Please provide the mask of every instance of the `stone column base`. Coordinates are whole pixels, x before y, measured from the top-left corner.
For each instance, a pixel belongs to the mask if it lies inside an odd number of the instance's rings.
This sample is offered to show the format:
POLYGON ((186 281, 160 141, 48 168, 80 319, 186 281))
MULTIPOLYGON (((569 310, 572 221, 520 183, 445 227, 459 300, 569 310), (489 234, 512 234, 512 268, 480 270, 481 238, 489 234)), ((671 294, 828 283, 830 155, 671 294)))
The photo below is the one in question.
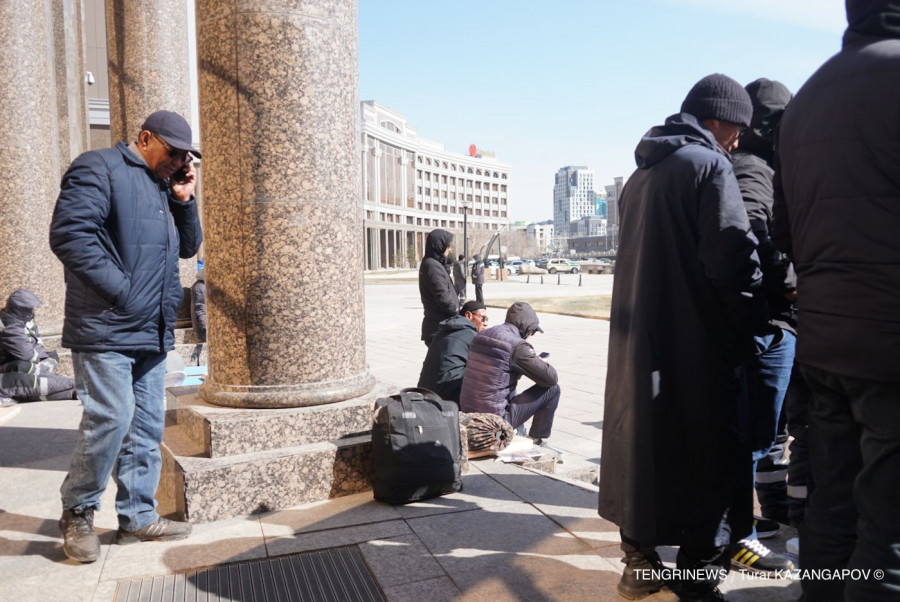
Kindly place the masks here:
POLYGON ((377 398, 399 392, 400 386, 380 381, 371 391, 361 397, 322 406, 278 409, 232 409, 211 405, 199 399, 196 386, 169 390, 167 400, 167 425, 162 447, 163 471, 157 496, 160 514, 178 516, 195 523, 206 522, 259 513, 347 495, 372 489, 370 432, 372 423, 372 409, 377 398))

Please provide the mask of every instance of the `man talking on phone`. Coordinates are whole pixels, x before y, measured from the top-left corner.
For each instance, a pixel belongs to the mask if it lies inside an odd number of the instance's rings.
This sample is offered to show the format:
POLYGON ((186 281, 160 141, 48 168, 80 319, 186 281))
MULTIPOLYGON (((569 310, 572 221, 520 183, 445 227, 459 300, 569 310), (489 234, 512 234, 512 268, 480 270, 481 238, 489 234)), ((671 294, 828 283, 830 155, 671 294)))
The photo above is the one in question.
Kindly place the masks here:
POLYGON ((160 445, 164 426, 164 383, 166 354, 174 348, 174 323, 182 295, 177 259, 194 257, 203 239, 194 194, 197 173, 191 159, 202 155, 192 144, 192 131, 184 117, 169 111, 158 111, 147 117, 135 141, 84 153, 74 160, 63 178, 50 229, 50 246, 65 267, 67 289, 62 344, 72 350, 76 392, 84 408, 70 470, 61 487, 63 513, 59 523, 67 557, 85 563, 97 561, 101 548, 92 521, 110 477, 116 478, 117 544, 182 539, 191 533, 191 524, 170 521, 157 515, 155 498, 161 467, 160 445))

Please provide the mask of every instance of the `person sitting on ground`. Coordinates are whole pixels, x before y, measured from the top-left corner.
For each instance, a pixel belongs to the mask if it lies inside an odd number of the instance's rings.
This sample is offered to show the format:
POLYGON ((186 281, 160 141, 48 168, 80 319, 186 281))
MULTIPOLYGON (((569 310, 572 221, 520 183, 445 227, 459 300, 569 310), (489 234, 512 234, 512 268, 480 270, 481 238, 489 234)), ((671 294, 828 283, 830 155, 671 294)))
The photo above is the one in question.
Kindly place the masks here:
POLYGON ((419 289, 424 312, 421 330, 421 338, 428 347, 438 329, 440 322, 457 314, 459 307, 459 299, 450 276, 448 263, 453 234, 445 230, 437 229, 430 232, 426 238, 425 255, 419 268, 419 289))
POLYGON ((192 326, 197 342, 190 358, 194 365, 200 366, 203 345, 207 340, 207 319, 205 295, 205 268, 200 268, 197 275, 195 282, 190 289, 190 305, 192 326))
POLYGON ((441 322, 426 356, 417 386, 434 391, 443 399, 458 402, 470 346, 477 333, 484 329, 488 320, 484 304, 474 301, 467 301, 458 314, 441 322))
POLYGON ((0 314, 0 407, 9 406, 19 402, 46 400, 75 399, 74 382, 72 378, 54 373, 59 363, 57 354, 45 350, 35 319, 34 309, 43 305, 36 293, 19 288, 9 296, 0 314))
POLYGON ((470 349, 460 394, 460 410, 467 413, 476 412, 498 414, 516 429, 533 417, 528 435, 539 445, 550 436, 555 412, 559 402, 560 390, 556 369, 535 352, 528 340, 535 332, 542 332, 537 315, 528 303, 516 302, 508 308, 505 323, 486 329, 475 336, 470 349), (524 375, 536 384, 520 394, 516 390, 519 379, 524 375))

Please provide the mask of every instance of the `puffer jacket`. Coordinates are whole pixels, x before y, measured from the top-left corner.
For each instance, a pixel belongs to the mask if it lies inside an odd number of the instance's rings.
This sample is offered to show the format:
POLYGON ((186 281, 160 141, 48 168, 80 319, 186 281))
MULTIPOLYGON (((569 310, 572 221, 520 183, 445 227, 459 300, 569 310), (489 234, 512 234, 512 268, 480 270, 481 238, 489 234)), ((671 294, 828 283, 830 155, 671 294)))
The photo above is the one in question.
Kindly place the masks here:
POLYGON ((445 249, 453 241, 453 234, 445 230, 437 229, 429 233, 426 240, 425 255, 419 269, 419 289, 424 311, 421 332, 421 339, 429 344, 439 326, 440 322, 457 314, 459 307, 459 298, 450 277, 448 270, 447 258, 444 254, 445 249))
POLYGON ((847 1, 848 26, 840 52, 821 66, 799 90, 787 108, 780 127, 776 164, 773 242, 792 257, 798 280, 798 315, 799 331, 796 356, 799 363, 846 377, 886 382, 900 382, 897 360, 900 355, 900 178, 897 171, 900 164, 900 76, 900 9, 894 1, 847 1))
POLYGON ((430 346, 421 371, 417 387, 428 389, 436 393, 443 399, 458 402, 470 346, 476 334, 476 326, 467 318, 459 314, 442 322, 430 346))
POLYGON ((531 344, 525 340, 530 334, 542 331, 536 314, 531 306, 522 302, 516 302, 508 309, 505 323, 482 331, 475 336, 471 346, 459 398, 461 412, 493 413, 504 416, 510 399, 515 396, 518 382, 522 375, 528 376, 539 387, 550 387, 557 384, 558 378, 555 368, 536 355, 531 344))
POLYGON ((0 372, 35 372, 37 364, 48 358, 35 319, 34 308, 40 306, 41 302, 33 292, 21 289, 11 294, 0 314, 0 372))
POLYGON ((182 295, 177 260, 195 255, 203 239, 195 199, 182 203, 171 197, 167 181, 158 179, 142 159, 121 141, 116 147, 87 152, 76 158, 64 176, 51 223, 50 246, 65 267, 66 283, 65 319, 62 338, 63 346, 78 351, 167 351, 174 348, 174 323, 182 295))

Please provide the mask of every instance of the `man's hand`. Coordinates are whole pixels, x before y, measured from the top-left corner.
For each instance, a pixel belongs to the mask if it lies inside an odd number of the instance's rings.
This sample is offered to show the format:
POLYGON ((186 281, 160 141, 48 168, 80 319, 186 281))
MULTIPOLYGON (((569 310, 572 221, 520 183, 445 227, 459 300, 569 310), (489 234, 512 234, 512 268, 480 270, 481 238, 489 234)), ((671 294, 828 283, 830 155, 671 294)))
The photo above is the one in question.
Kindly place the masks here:
POLYGON ((174 198, 182 202, 188 202, 192 198, 196 184, 197 172, 194 164, 190 163, 183 179, 180 180, 170 179, 170 187, 174 198))

